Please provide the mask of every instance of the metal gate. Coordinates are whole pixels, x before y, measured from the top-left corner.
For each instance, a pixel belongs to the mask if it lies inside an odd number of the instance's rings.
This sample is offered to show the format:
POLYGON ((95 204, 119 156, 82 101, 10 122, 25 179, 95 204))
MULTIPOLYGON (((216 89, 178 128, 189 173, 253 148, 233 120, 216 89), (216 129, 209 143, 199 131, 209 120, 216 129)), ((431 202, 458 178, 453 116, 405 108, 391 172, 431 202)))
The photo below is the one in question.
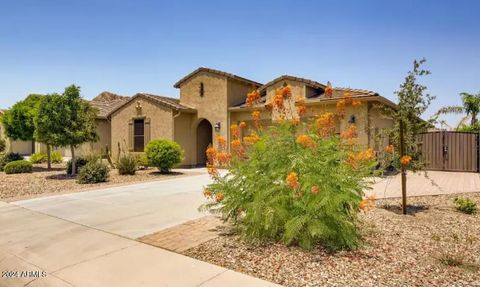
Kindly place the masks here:
POLYGON ((479 149, 478 145, 479 135, 476 133, 444 131, 439 131, 437 132, 430 132, 421 134, 420 139, 422 155, 423 159, 426 163, 426 168, 432 170, 454 171, 477 172, 479 171, 479 149))

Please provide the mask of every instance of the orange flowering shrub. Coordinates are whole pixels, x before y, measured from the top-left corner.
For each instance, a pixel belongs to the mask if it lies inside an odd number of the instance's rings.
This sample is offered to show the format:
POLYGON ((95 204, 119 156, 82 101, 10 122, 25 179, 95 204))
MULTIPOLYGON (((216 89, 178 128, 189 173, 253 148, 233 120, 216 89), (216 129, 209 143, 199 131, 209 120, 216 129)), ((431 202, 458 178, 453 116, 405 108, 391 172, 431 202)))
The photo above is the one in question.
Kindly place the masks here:
POLYGON ((316 122, 316 127, 318 132, 320 136, 324 137, 331 136, 335 131, 336 120, 334 114, 330 112, 326 112, 317 117, 316 122))
POLYGON ((325 89, 325 97, 330 98, 332 97, 333 93, 333 87, 331 85, 327 85, 327 87, 325 89))
POLYGON ((400 160, 401 165, 406 166, 408 166, 410 163, 412 159, 412 157, 408 155, 405 155, 401 157, 400 160))
POLYGON ((369 196, 364 199, 361 201, 359 206, 360 210, 365 211, 365 212, 370 210, 376 207, 375 206, 376 199, 374 195, 373 196, 369 196))
POLYGON ((253 133, 249 135, 244 137, 243 140, 245 144, 253 144, 259 141, 260 139, 260 138, 257 133, 253 133))
POLYGON ((306 114, 307 110, 305 103, 305 99, 303 98, 299 98, 298 100, 297 98, 296 104, 295 102, 297 113, 300 117, 301 116, 305 114, 306 114))
POLYGON ((304 147, 309 148, 311 148, 315 146, 315 144, 312 138, 308 135, 299 135, 297 138, 296 142, 304 147))
MULTIPOLYGON (((207 187, 206 197, 210 200, 203 207, 214 212, 221 213, 225 220, 230 220, 246 240, 254 242, 280 241, 286 244, 297 244, 306 249, 310 249, 317 244, 322 244, 331 249, 346 249, 358 247, 363 242, 358 232, 356 214, 367 206, 362 200, 363 190, 371 183, 367 179, 376 165, 374 149, 363 150, 355 141, 358 136, 357 128, 353 125, 339 135, 335 131, 340 115, 330 112, 325 112, 307 122, 301 122, 298 117, 288 118, 288 109, 305 107, 304 99, 299 99, 294 103, 286 104, 287 100, 292 98, 292 91, 288 85, 277 90, 271 102, 271 110, 289 120, 275 122, 272 126, 260 129, 260 111, 255 111, 251 114, 254 121, 253 129, 249 129, 241 123, 231 127, 232 140, 230 144, 231 155, 219 147, 217 151, 211 146, 207 151, 210 166, 217 166, 224 162, 228 171, 226 175, 221 175, 217 172, 211 172, 214 182, 207 187), (242 139, 239 138, 239 129, 250 133, 242 139), (345 140, 353 141, 346 146, 345 140)), ((342 98, 343 105, 347 106, 347 100, 342 98)), ((247 97, 254 98, 250 93, 247 97)))
POLYGON ((353 139, 358 137, 358 133, 356 125, 351 124, 346 130, 341 133, 341 138, 348 140, 353 139))
POLYGON ((300 184, 299 185, 297 173, 293 172, 290 172, 287 177, 286 180, 288 184, 292 189, 296 189, 299 188, 300 184))
POLYGON ((222 136, 217 136, 216 139, 218 144, 221 148, 225 148, 227 143, 226 139, 222 136))
POLYGON ((258 128, 260 127, 261 113, 258 111, 253 111, 251 114, 254 124, 255 127, 258 128))
POLYGON ((255 90, 247 94, 246 102, 247 106, 251 107, 252 106, 259 103, 260 97, 260 92, 257 90, 255 90))
POLYGON ((347 102, 345 99, 341 99, 343 100, 339 100, 336 105, 336 111, 338 116, 343 117, 345 115, 347 102))
POLYGON ((238 139, 240 135, 240 131, 238 126, 237 124, 233 124, 230 126, 230 130, 231 136, 233 139, 238 139))
POLYGON ((353 100, 351 104, 353 108, 354 107, 358 107, 361 106, 362 102, 358 100, 353 100))
POLYGON ((347 162, 355 169, 359 168, 363 162, 367 162, 373 160, 374 158, 375 153, 373 149, 369 148, 368 150, 355 153, 353 152, 348 153, 347 162))
POLYGON ((391 144, 385 147, 385 152, 392 154, 394 153, 394 146, 391 144))

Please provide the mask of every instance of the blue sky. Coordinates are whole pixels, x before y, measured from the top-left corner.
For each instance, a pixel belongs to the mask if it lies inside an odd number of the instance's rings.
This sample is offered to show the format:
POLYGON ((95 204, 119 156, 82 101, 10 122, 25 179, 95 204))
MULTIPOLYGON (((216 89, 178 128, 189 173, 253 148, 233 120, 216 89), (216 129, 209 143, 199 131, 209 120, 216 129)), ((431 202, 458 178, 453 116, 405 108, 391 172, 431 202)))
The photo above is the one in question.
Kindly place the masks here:
POLYGON ((7 108, 30 93, 61 92, 65 86, 74 83, 81 86, 84 97, 90 99, 105 90, 124 95, 145 92, 177 97, 179 92, 172 87, 176 81, 199 66, 204 66, 223 70, 264 83, 284 73, 312 79, 322 82, 331 81, 332 85, 373 90, 390 99, 395 100, 394 93, 412 64, 413 59, 425 57, 428 61, 426 67, 433 72, 424 82, 437 98, 427 115, 441 106, 461 103, 458 94, 463 91, 475 93, 480 92, 480 23, 478 19, 480 1, 293 1, 160 1, 84 0, 80 1, 52 0, 4 0, 0 5, 0 107, 7 108))

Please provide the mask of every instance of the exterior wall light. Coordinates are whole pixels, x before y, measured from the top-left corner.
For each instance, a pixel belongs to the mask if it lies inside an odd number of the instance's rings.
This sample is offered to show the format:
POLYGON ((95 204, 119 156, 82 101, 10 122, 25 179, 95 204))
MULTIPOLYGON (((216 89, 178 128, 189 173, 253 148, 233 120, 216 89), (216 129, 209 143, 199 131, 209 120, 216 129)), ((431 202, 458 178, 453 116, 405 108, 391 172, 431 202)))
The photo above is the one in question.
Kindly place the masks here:
POLYGON ((218 122, 216 124, 215 122, 214 128, 216 132, 220 132, 221 124, 222 123, 218 122))
POLYGON ((356 122, 356 118, 353 114, 351 117, 350 115, 350 118, 348 122, 351 124, 354 124, 356 122))

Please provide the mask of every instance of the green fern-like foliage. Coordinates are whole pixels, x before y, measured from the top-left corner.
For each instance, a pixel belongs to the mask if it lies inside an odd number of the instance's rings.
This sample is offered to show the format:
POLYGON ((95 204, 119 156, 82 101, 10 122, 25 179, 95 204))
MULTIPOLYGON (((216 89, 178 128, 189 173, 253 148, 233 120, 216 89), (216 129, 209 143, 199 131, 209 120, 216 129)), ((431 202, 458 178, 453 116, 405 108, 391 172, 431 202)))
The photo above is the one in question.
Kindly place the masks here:
POLYGON ((283 123, 257 132, 260 138, 257 142, 246 147, 245 155, 232 157, 227 174, 214 176, 214 183, 207 187, 208 196, 213 199, 202 208, 222 214, 226 220, 230 220, 238 231, 247 241, 255 243, 274 242, 282 242, 289 245, 298 245, 306 250, 320 244, 332 250, 356 248, 363 242, 359 233, 357 216, 364 189, 368 187, 369 179, 376 164, 371 158, 360 160, 353 165, 351 161, 352 156, 361 152, 362 148, 354 145, 346 145, 338 135, 323 137, 306 124, 298 126, 290 123, 283 123), (288 184, 287 175, 294 171, 298 176, 298 188, 293 188, 288 184), (307 147, 297 142, 298 134, 308 135, 314 143, 307 147), (219 201, 217 194, 222 194, 219 201))

